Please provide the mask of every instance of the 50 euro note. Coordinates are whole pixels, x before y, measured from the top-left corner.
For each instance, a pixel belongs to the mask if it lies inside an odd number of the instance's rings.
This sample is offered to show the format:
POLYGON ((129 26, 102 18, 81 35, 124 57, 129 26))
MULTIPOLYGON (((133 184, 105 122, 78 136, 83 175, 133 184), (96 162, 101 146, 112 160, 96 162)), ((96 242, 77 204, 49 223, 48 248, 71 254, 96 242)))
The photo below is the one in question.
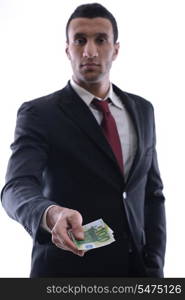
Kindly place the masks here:
POLYGON ((84 232, 84 240, 76 240, 71 230, 68 233, 71 239, 75 244, 79 250, 85 250, 85 251, 105 246, 115 241, 112 229, 101 219, 97 219, 99 220, 94 221, 83 226, 84 232))

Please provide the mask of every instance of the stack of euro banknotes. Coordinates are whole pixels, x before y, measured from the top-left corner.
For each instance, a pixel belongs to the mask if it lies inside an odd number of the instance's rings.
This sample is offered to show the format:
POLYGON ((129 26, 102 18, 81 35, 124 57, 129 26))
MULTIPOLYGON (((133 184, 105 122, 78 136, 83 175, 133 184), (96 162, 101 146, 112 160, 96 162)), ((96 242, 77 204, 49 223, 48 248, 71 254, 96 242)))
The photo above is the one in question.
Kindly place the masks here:
POLYGON ((87 251, 93 249, 105 246, 110 244, 115 241, 112 229, 101 219, 97 219, 99 220, 94 221, 83 226, 84 232, 84 240, 76 240, 71 230, 68 233, 71 239, 75 244, 79 250, 83 250, 87 251))

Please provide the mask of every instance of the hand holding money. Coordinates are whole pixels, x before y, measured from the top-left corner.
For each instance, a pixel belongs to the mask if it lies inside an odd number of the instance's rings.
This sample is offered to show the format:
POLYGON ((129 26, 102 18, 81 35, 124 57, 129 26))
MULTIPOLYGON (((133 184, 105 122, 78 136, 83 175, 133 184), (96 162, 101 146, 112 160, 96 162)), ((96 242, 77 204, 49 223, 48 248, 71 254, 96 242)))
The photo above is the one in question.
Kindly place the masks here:
POLYGON ((84 239, 82 240, 76 240, 71 230, 68 233, 71 239, 74 243, 77 246, 78 250, 82 250, 86 251, 97 248, 105 246, 115 241, 112 229, 109 228, 107 224, 106 225, 102 219, 97 219, 99 220, 94 221, 83 226, 82 225, 84 232, 84 239))
POLYGON ((83 256, 85 252, 83 250, 79 250, 77 247, 69 237, 68 232, 69 229, 73 231, 74 236, 78 239, 82 239, 84 238, 84 234, 82 226, 82 216, 78 211, 59 206, 55 205, 57 206, 53 206, 48 210, 46 218, 47 226, 50 228, 51 232, 51 239, 53 243, 54 244, 59 248, 72 252, 77 255, 82 256, 83 256))
POLYGON ((78 211, 55 205, 48 209, 47 216, 47 224, 51 231, 52 236, 51 238, 53 243, 59 248, 65 250, 70 251, 79 256, 83 256, 86 251, 92 249, 104 246, 109 244, 115 241, 113 235, 113 231, 106 225, 102 219, 99 219, 86 225, 82 226, 82 215, 78 211))

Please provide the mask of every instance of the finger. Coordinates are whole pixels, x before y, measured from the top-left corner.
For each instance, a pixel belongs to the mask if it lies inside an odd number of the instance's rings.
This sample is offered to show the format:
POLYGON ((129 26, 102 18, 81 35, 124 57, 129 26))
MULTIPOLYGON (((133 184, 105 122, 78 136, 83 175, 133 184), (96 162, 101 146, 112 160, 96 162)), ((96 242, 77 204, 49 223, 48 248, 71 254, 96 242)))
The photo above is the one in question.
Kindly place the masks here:
POLYGON ((62 250, 67 250, 71 251, 71 249, 70 248, 66 246, 65 242, 60 238, 53 238, 53 243, 59 248, 64 249, 62 250))
POLYGON ((82 225, 82 218, 81 214, 75 211, 75 212, 68 217, 68 223, 70 226, 72 230, 72 232, 76 239, 81 240, 85 239, 84 238, 84 231, 82 225))
POLYGON ((70 248, 67 247, 67 245, 66 247, 64 243, 63 243, 58 242, 54 244, 59 248, 63 250, 69 251, 79 256, 83 257, 86 251, 80 250, 76 249, 78 250, 73 250, 70 248))
POLYGON ((76 255, 83 257, 85 255, 85 251, 81 250, 78 250, 77 253, 74 254, 78 254, 76 255))
POLYGON ((67 229, 66 229, 63 224, 62 228, 61 230, 61 226, 59 231, 57 225, 52 231, 52 236, 53 234, 52 240, 54 243, 55 244, 60 245, 60 247, 64 248, 65 246, 65 251, 67 247, 67 250, 77 253, 78 252, 78 248, 77 247, 74 243, 70 238, 68 234, 67 229))
POLYGON ((79 226, 72 226, 72 232, 74 236, 77 240, 83 240, 84 238, 84 232, 83 227, 78 225, 79 226))

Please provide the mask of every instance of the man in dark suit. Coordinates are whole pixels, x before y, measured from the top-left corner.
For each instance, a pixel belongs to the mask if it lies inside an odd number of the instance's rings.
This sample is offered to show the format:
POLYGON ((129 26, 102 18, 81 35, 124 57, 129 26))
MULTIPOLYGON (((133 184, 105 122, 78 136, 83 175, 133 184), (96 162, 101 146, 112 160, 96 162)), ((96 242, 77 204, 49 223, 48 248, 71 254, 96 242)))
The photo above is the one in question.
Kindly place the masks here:
POLYGON ((66 52, 73 68, 73 76, 66 87, 50 95, 24 103, 18 111, 15 139, 11 147, 13 152, 9 162, 6 178, 6 184, 2 192, 2 203, 9 216, 21 223, 33 238, 31 277, 90 276, 163 277, 163 270, 166 238, 164 197, 162 191, 163 187, 159 172, 155 147, 155 131, 153 107, 149 102, 138 96, 125 92, 109 82, 109 74, 113 60, 117 57, 119 49, 117 24, 111 13, 98 3, 79 6, 71 16, 66 26, 67 41, 66 52), (82 225, 101 218, 114 230, 115 242, 107 246, 86 252, 79 250, 70 239, 67 232, 70 228, 77 239, 84 239, 82 225))

